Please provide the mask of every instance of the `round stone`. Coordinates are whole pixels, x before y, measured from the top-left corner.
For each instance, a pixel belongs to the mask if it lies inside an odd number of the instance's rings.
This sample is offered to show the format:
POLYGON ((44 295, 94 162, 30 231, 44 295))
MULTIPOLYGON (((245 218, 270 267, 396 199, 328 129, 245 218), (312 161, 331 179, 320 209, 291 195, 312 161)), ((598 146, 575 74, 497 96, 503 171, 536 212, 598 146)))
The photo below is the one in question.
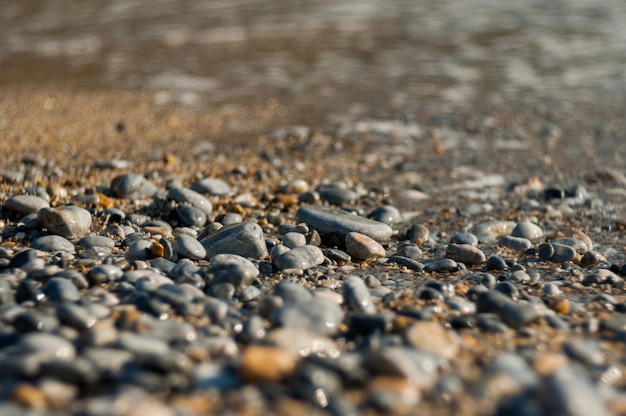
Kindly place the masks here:
POLYGON ((474 234, 466 232, 462 232, 464 233, 459 233, 453 236, 451 240, 451 243, 458 244, 467 244, 473 246, 477 246, 478 244, 478 239, 474 234))
POLYGON ((90 230, 92 219, 90 212, 77 206, 69 205, 56 208, 43 208, 38 212, 37 217, 42 226, 52 233, 70 239, 74 239, 79 238, 87 234, 90 230))
POLYGON ((318 247, 311 245, 306 245, 297 247, 282 254, 274 260, 274 264, 279 270, 292 269, 299 269, 306 270, 316 266, 322 264, 324 260, 324 256, 322 252, 318 247))
POLYGON ((296 232, 286 232, 282 237, 282 244, 287 247, 291 249, 301 246, 306 245, 306 235, 296 232))
POLYGON ((472 245, 468 244, 457 244, 453 243, 449 244, 446 250, 446 256, 450 258, 455 261, 463 263, 467 265, 476 265, 481 264, 486 262, 486 257, 484 253, 478 248, 472 245))
POLYGON ((367 259, 383 257, 386 255, 384 247, 379 243, 371 238, 363 234, 355 232, 346 233, 345 240, 346 250, 351 257, 360 260, 367 260, 367 259))
POLYGON ((350 232, 358 232, 367 236, 377 241, 383 241, 389 239, 392 234, 392 230, 390 226, 386 224, 355 215, 339 209, 327 207, 310 206, 301 208, 296 213, 297 219, 307 224, 310 228, 315 229, 323 236, 331 236, 336 235, 343 239, 350 232))
POLYGON ((508 236, 502 236, 499 241, 498 244, 510 250, 515 251, 526 251, 532 247, 532 242, 528 239, 520 237, 508 236))
POLYGON ((206 258, 206 250, 199 241, 192 237, 188 235, 181 234, 176 237, 173 242, 172 245, 173 250, 178 253, 179 258, 188 258, 194 260, 198 260, 206 258))
POLYGON ((206 271, 212 285, 216 285, 222 283, 230 283, 236 288, 249 285, 259 273, 258 268, 249 260, 241 256, 233 254, 219 254, 211 258, 209 266, 206 271))
POLYGON ((533 241, 537 240, 543 237, 544 233, 542 229, 537 225, 527 221, 523 221, 517 223, 511 232, 511 236, 516 237, 524 238, 533 241))
POLYGON ((180 222, 185 226, 192 227, 202 227, 208 222, 208 218, 206 213, 200 209, 193 206, 183 204, 179 204, 176 208, 176 213, 180 222))
POLYGON ((396 208, 392 206, 387 205, 376 208, 372 211, 369 216, 374 220, 387 224, 391 225, 399 223, 402 221, 402 217, 400 211, 396 208))

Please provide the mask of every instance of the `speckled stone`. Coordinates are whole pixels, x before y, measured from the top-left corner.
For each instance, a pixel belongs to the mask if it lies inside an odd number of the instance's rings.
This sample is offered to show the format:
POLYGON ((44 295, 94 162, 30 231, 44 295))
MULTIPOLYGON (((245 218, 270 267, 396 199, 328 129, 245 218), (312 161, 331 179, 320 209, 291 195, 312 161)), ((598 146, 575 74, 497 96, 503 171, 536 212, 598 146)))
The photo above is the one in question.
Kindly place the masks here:
POLYGON ((87 234, 90 230, 92 222, 92 217, 89 211, 79 207, 71 205, 67 205, 56 208, 43 208, 38 211, 37 217, 42 226, 46 228, 51 233, 59 235, 68 239, 74 239, 79 238, 87 234))
POLYGON ((386 253, 384 248, 380 243, 363 234, 355 232, 346 233, 345 240, 346 250, 351 257, 360 260, 367 260, 367 259, 384 257, 386 253))
POLYGON ((391 237, 392 229, 386 224, 355 215, 339 209, 326 207, 311 206, 298 209, 296 216, 298 220, 306 223, 309 227, 318 231, 322 237, 336 235, 343 239, 348 232, 358 232, 367 236, 377 241, 384 241, 391 237))
POLYGON ((209 266, 206 271, 212 285, 223 283, 230 283, 236 288, 249 285, 259 273, 258 268, 249 260, 241 256, 233 254, 219 254, 211 258, 209 266))
POLYGON ((173 250, 178 253, 179 258, 188 258, 194 260, 198 260, 206 258, 206 251, 200 242, 194 238, 188 235, 180 234, 173 240, 172 245, 173 250))

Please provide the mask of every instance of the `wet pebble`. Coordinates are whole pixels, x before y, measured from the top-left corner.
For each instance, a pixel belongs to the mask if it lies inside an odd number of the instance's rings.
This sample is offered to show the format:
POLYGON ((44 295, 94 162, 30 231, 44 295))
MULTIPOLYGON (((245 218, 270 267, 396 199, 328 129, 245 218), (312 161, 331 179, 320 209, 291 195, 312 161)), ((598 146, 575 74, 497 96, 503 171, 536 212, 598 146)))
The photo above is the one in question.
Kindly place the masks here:
POLYGON ((523 302, 515 303, 510 302, 503 305, 499 312, 499 314, 502 319, 508 326, 516 329, 525 326, 538 320, 545 315, 545 309, 542 304, 528 303, 523 302))
POLYGON ((358 198, 358 193, 350 189, 345 188, 336 186, 325 186, 318 189, 320 199, 334 205, 340 205, 350 203, 354 203, 358 198))
POLYGON ((175 210, 178 218, 181 223, 186 226, 191 227, 203 227, 207 223, 208 219, 207 214, 202 210, 196 207, 188 205, 183 204, 179 204, 175 210))
POLYGON ((423 271, 427 272, 453 272, 459 269, 457 262, 451 259, 439 259, 437 260, 433 260, 425 263, 423 271))
POLYGON ((282 244, 287 247, 291 249, 302 246, 306 245, 306 237, 304 234, 296 232, 288 232, 282 235, 282 244))
POLYGON ((187 188, 173 188, 168 193, 168 198, 173 200, 179 203, 188 204, 204 212, 207 216, 211 214, 213 210, 212 204, 210 200, 205 197, 201 194, 197 192, 187 188))
POLYGON ((283 306, 275 310, 272 316, 272 321, 275 326, 301 329, 324 335, 332 335, 336 334, 344 317, 344 313, 339 305, 324 299, 316 298, 311 299, 297 303, 287 303, 283 306))

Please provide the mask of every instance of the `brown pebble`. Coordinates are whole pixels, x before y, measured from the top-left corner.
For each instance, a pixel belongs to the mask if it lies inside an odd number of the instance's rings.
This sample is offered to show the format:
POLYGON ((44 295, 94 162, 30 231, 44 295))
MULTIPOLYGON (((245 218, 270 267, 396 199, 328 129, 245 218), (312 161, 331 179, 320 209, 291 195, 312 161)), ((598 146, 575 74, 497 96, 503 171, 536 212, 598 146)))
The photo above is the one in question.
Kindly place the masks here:
POLYGON ((420 390, 408 380, 400 377, 379 376, 371 379, 367 385, 368 394, 384 394, 394 398, 393 399, 394 407, 398 407, 394 411, 394 413, 415 405, 420 401, 421 397, 420 390))
POLYGON ((165 254, 165 248, 162 244, 158 242, 154 242, 150 247, 150 254, 154 257, 163 257, 165 254))
POLYGON ((346 233, 345 240, 346 250, 351 257, 358 260, 366 260, 372 258, 378 258, 386 256, 385 250, 381 244, 369 237, 363 234, 355 232, 346 233))
POLYGON ((280 382, 295 371, 298 356, 280 348, 268 346, 261 346, 253 345, 244 350, 241 362, 240 371, 241 376, 245 381, 254 383, 273 382, 280 382))
POLYGON ((18 383, 14 388, 11 393, 11 398, 19 403, 24 406, 34 409, 44 409, 46 406, 46 399, 44 393, 36 387, 30 384, 26 383, 18 383))
POLYGON ((417 322, 409 327, 405 333, 405 337, 408 343, 415 347, 432 353, 444 359, 452 359, 459 353, 460 347, 460 340, 457 334, 444 328, 440 324, 433 322, 417 322))
POLYGON ((563 314, 568 314, 570 310, 570 303, 568 298, 558 297, 551 300, 548 306, 551 309, 558 313, 563 314))
POLYGON ((534 357, 533 363, 533 367, 537 374, 543 377, 548 376, 552 374, 557 370, 567 365, 568 361, 567 357, 558 353, 547 352, 543 353, 540 353, 534 357))

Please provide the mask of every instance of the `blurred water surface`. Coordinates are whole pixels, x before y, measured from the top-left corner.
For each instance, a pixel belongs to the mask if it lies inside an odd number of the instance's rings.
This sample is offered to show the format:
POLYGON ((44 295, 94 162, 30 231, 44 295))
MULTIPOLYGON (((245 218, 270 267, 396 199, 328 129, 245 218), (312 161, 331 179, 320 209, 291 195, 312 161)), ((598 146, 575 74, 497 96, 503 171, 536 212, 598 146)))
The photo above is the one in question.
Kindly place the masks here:
POLYGON ((497 2, 489 0, 437 1, 415 0, 318 0, 296 1, 258 0, 23 0, 2 2, 0 6, 0 85, 67 83, 81 87, 140 88, 158 90, 157 100, 182 102, 200 108, 210 103, 242 103, 275 99, 293 106, 313 109, 331 120, 343 114, 376 114, 435 104, 465 104, 480 101, 496 102, 506 96, 562 96, 607 91, 626 92, 626 2, 583 0, 497 2))

